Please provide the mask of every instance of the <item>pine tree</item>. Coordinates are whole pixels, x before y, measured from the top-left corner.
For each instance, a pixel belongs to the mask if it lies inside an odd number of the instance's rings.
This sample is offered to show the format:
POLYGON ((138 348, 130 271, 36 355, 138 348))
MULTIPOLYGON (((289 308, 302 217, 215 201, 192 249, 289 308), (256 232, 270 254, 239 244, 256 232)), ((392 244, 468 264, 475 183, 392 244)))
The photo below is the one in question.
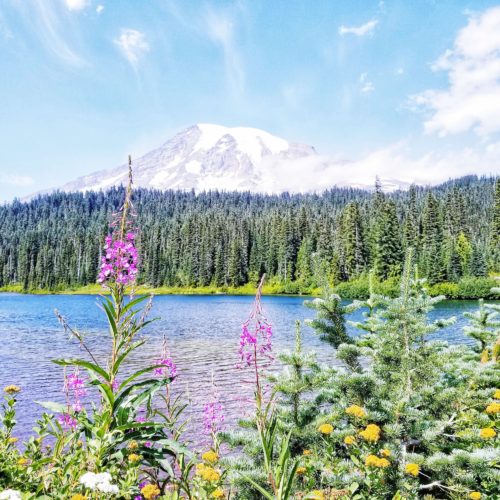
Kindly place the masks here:
POLYGON ((345 277, 348 280, 359 276, 363 271, 367 263, 367 247, 364 235, 364 230, 361 219, 359 204, 355 202, 351 202, 346 207, 341 214, 340 232, 343 260, 343 269, 345 277))
POLYGON ((487 277, 487 266, 483 251, 482 253, 476 245, 472 251, 472 252, 469 264, 469 272, 470 276, 477 277, 487 277))
POLYGON ((315 319, 307 320, 306 324, 314 329, 315 333, 319 335, 320 339, 335 348, 338 348, 340 344, 353 342, 347 332, 345 314, 350 310, 342 305, 341 298, 332 292, 329 288, 324 288, 323 297, 303 302, 305 306, 316 311, 317 314, 315 319))
POLYGON ((374 265, 377 275, 384 280, 391 276, 398 276, 401 270, 402 252, 401 238, 400 240, 401 231, 394 202, 388 201, 382 205, 376 231, 374 252, 375 258, 374 265))
POLYGON ((437 283, 444 280, 446 273, 443 256, 443 251, 442 244, 443 238, 442 225, 437 201, 430 191, 427 196, 423 214, 422 231, 422 252, 420 258, 420 264, 419 268, 423 271, 430 284, 437 283))
POLYGON ((413 248, 417 257, 419 249, 419 234, 418 213, 417 208, 416 187, 412 184, 409 189, 409 193, 408 208, 406 212, 404 226, 404 241, 406 248, 413 248))
POLYGON ((268 378, 277 394, 278 408, 278 414, 282 423, 296 434, 303 437, 304 428, 310 424, 320 412, 314 398, 314 392, 325 380, 325 376, 316 361, 316 356, 311 353, 304 353, 302 349, 302 342, 300 321, 296 321, 296 328, 295 347, 294 351, 282 353, 278 357, 283 367, 282 372, 276 376, 272 375, 268 378))
POLYGON ((309 286, 311 283, 313 275, 312 264, 312 244, 309 238, 305 238, 300 245, 297 257, 296 276, 298 282, 303 286, 309 286))
POLYGON ((459 257, 462 271, 461 275, 467 274, 469 270, 469 262, 471 258, 472 252, 472 246, 464 232, 461 231, 458 235, 456 243, 456 251, 459 257))
POLYGON ((490 258, 491 266, 494 271, 500 271, 500 178, 497 178, 495 183, 493 215, 489 239, 490 239, 490 258))

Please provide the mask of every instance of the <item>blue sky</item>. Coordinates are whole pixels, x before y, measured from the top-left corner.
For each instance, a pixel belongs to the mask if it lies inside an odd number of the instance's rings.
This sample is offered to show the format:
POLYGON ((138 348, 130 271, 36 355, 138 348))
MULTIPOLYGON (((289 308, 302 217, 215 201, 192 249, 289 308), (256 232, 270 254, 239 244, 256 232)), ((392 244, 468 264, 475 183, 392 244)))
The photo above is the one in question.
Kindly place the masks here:
POLYGON ((85 173, 122 164, 130 151, 135 157, 161 144, 182 128, 198 122, 261 128, 284 138, 314 145, 320 153, 351 161, 368 175, 397 176, 399 171, 415 171, 415 181, 439 182, 443 177, 472 173, 500 173, 500 6, 498 1, 450 1, 257 0, 223 1, 149 0, 0 0, 0 201, 61 184, 85 173))

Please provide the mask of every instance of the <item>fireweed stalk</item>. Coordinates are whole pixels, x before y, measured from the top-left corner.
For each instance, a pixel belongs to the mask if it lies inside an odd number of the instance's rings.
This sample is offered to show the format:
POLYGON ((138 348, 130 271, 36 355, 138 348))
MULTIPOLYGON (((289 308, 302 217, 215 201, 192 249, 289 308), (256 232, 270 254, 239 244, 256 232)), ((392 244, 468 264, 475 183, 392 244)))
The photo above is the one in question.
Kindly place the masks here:
POLYGON ((258 419, 262 417, 262 411, 264 399, 264 389, 262 383, 264 372, 269 366, 274 359, 272 352, 272 327, 264 315, 261 299, 265 275, 263 275, 258 286, 252 310, 247 320, 243 323, 238 352, 240 360, 237 366, 240 369, 251 369, 253 376, 253 382, 255 386, 255 398, 257 415, 258 419))
POLYGON ((291 458, 289 445, 291 432, 286 436, 280 436, 278 419, 275 413, 273 392, 264 402, 264 394, 263 381, 266 375, 266 370, 274 359, 272 351, 272 327, 264 315, 261 299, 265 275, 263 275, 258 286, 252 311, 247 321, 243 324, 238 353, 240 357, 239 367, 252 369, 255 388, 255 424, 261 447, 264 467, 271 493, 251 477, 243 473, 243 478, 250 483, 265 498, 279 500, 288 500, 290 496, 298 461, 291 458), (278 452, 279 459, 276 461, 276 451, 279 444, 280 448, 278 452))
POLYGON ((133 290, 138 271, 138 253, 135 245, 136 235, 132 202, 132 174, 131 161, 129 156, 129 180, 123 206, 113 217, 111 234, 106 237, 98 280, 109 294, 100 296, 99 306, 105 314, 109 326, 110 350, 104 363, 92 351, 79 331, 69 326, 65 319, 55 311, 66 332, 77 340, 89 359, 56 359, 55 364, 74 367, 72 374, 65 378, 66 405, 41 404, 62 414, 59 418, 66 432, 56 438, 63 443, 53 449, 64 450, 66 440, 79 436, 83 432, 97 472, 105 472, 114 469, 126 479, 127 485, 123 493, 126 498, 138 492, 133 475, 138 475, 139 467, 123 470, 124 463, 120 456, 130 443, 140 441, 142 447, 133 455, 140 457, 147 469, 161 471, 158 475, 167 473, 162 467, 161 458, 168 454, 175 455, 169 444, 168 437, 161 424, 152 420, 153 412, 152 400, 156 392, 168 385, 176 375, 176 369, 170 357, 164 356, 159 362, 130 373, 120 374, 130 354, 144 344, 146 339, 136 339, 144 327, 151 323, 147 316, 152 306, 152 297, 142 296, 134 297, 133 290), (88 413, 84 410, 81 399, 85 394, 85 380, 80 374, 79 369, 85 369, 88 374, 88 385, 99 390, 101 397, 100 405, 94 405, 88 413), (145 405, 147 409, 144 415, 138 416, 145 405), (107 469, 98 470, 105 465, 107 469))
POLYGON ((80 375, 79 368, 75 366, 73 373, 69 375, 66 375, 66 366, 64 372, 64 385, 63 389, 66 399, 66 412, 59 415, 58 420, 65 430, 69 429, 74 430, 77 426, 78 422, 75 416, 84 409, 81 399, 83 397, 87 394, 85 387, 85 380, 80 375))
POLYGON ((225 420, 224 409, 220 399, 214 379, 214 375, 212 372, 212 393, 210 399, 203 407, 203 414, 204 434, 211 437, 213 450, 218 453, 220 447, 219 434, 223 429, 223 425, 225 420))

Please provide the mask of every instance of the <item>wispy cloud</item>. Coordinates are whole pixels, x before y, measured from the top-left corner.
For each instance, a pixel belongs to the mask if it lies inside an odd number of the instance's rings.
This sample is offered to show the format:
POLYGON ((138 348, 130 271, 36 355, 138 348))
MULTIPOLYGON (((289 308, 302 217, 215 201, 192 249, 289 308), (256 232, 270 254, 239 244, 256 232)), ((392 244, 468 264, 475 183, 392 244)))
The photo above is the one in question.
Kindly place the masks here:
POLYGON ((97 5, 96 10, 97 14, 101 14, 104 9, 104 6, 100 4, 101 5, 97 5))
POLYGON ((360 91, 365 94, 370 93, 374 91, 374 87, 373 83, 369 80, 368 81, 368 77, 367 73, 362 73, 360 76, 359 80, 360 86, 360 91))
POLYGON ((478 14, 470 15, 467 25, 459 31, 455 39, 453 48, 446 51, 433 65, 433 70, 448 72, 449 87, 444 90, 431 89, 411 97, 411 103, 430 112, 429 116, 424 122, 425 131, 443 136, 474 130, 479 135, 486 135, 500 131, 500 7, 495 7, 478 14))
POLYGON ((228 12, 216 11, 209 7, 206 12, 205 20, 207 33, 208 37, 222 48, 227 78, 228 82, 232 89, 240 93, 244 91, 245 83, 245 73, 240 54, 237 48, 235 39, 236 21, 234 17, 228 12))
POLYGON ((150 46, 146 39, 145 35, 140 31, 133 29, 122 29, 119 37, 114 40, 115 43, 123 55, 136 70, 136 68, 140 58, 141 57, 150 50, 150 46))
POLYGON ((53 54, 61 60, 71 65, 78 66, 83 66, 85 62, 80 55, 75 52, 70 46, 66 39, 66 35, 67 27, 56 5, 45 0, 33 0, 30 4, 21 2, 13 4, 18 8, 24 20, 32 29, 42 44, 53 54))
POLYGON ((372 19, 364 24, 357 26, 352 26, 350 27, 343 25, 340 26, 338 31, 341 36, 345 35, 350 34, 357 36, 361 36, 372 35, 376 26, 378 25, 378 20, 372 19))
POLYGON ((86 8, 91 4, 90 0, 64 0, 64 2, 66 6, 69 10, 78 11, 82 10, 86 8))
POLYGON ((28 175, 4 174, 0 174, 0 182, 6 184, 10 186, 21 187, 26 187, 30 186, 34 184, 34 178, 28 175))

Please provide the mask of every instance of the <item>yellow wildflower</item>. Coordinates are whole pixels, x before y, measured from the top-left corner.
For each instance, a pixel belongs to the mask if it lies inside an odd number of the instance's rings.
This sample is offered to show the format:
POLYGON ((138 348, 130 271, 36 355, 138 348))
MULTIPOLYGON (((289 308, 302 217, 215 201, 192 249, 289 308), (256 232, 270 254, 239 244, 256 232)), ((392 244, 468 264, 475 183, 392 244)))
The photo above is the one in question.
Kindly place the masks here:
POLYGON ((356 440, 354 436, 350 435, 349 435, 344 438, 344 443, 347 445, 351 445, 355 444, 356 440))
POLYGON ((380 438, 380 434, 381 430, 380 427, 375 424, 368 424, 370 425, 366 426, 365 430, 359 432, 360 435, 367 441, 373 442, 377 442, 380 438))
POLYGON ((87 500, 87 497, 83 495, 78 493, 78 494, 73 495, 71 498, 71 500, 87 500))
POLYGON ((387 449, 384 449, 380 450, 380 455, 383 457, 390 457, 391 455, 391 451, 387 449))
POLYGON ((13 444, 17 442, 18 440, 18 438, 16 437, 11 437, 8 439, 8 443, 11 444, 13 444))
POLYGON ((358 418, 362 418, 366 416, 366 414, 365 410, 361 407, 357 405, 352 405, 345 409, 346 414, 357 417, 358 418))
POLYGON ((217 453, 211 450, 202 454, 202 459, 207 462, 211 463, 215 463, 218 461, 219 457, 217 453))
POLYGON ((302 475, 306 473, 307 469, 305 467, 301 466, 302 467, 297 467, 296 472, 297 475, 302 475))
POLYGON ((28 462, 28 460, 26 458, 22 457, 23 458, 19 458, 18 462, 17 460, 18 465, 23 466, 27 464, 28 462))
POLYGON ((130 463, 135 463, 139 462, 142 458, 140 455, 133 453, 129 455, 128 459, 130 463))
POLYGON ((365 460, 365 465, 370 467, 385 468, 389 467, 391 465, 389 461, 385 458, 380 458, 375 455, 368 455, 365 460))
POLYGON ((500 412, 500 403, 492 402, 494 403, 489 404, 486 409, 485 412, 489 414, 495 414, 500 412))
POLYGON ((493 397, 495 398, 493 399, 500 399, 500 389, 497 389, 494 393, 493 397))
POLYGON ((4 392, 8 394, 13 394, 17 393, 21 391, 21 389, 19 386, 13 385, 9 385, 4 388, 4 392))
POLYGON ((473 500, 480 500, 481 498, 481 493, 476 491, 469 493, 469 498, 473 500))
POLYGON ((330 435, 333 431, 333 426, 330 424, 324 423, 318 427, 318 431, 323 434, 328 435, 330 435))
POLYGON ((306 496, 310 499, 319 500, 324 500, 325 498, 324 494, 322 490, 313 490, 306 496))
POLYGON ((220 488, 218 488, 212 492, 211 497, 214 498, 224 498, 224 493, 223 489, 219 487, 220 488))
POLYGON ((159 488, 154 484, 146 484, 141 490, 141 495, 147 500, 151 500, 159 496, 161 492, 159 488))
POLYGON ((372 454, 373 455, 368 455, 365 460, 365 465, 371 467, 378 467, 379 459, 377 456, 372 454))
POLYGON ((312 451, 307 449, 303 450, 303 455, 306 456, 310 456, 312 453, 312 451))
POLYGON ((420 469, 419 465, 414 463, 410 463, 406 465, 405 470, 406 473, 415 477, 418 476, 420 469))
POLYGON ((79 448, 83 446, 83 442, 82 440, 78 440, 76 444, 78 448, 79 448))
POLYGON ((490 428, 484 428, 480 430, 480 434, 479 434, 482 439, 487 439, 494 438, 496 435, 496 433, 494 429, 490 428))
POLYGON ((130 450, 135 450, 137 449, 139 445, 138 445, 137 441, 133 440, 128 444, 127 448, 130 450))
POLYGON ((206 466, 203 464, 197 464, 196 469, 196 474, 200 476, 203 479, 209 482, 215 482, 219 480, 220 478, 220 474, 214 469, 212 467, 206 466))

